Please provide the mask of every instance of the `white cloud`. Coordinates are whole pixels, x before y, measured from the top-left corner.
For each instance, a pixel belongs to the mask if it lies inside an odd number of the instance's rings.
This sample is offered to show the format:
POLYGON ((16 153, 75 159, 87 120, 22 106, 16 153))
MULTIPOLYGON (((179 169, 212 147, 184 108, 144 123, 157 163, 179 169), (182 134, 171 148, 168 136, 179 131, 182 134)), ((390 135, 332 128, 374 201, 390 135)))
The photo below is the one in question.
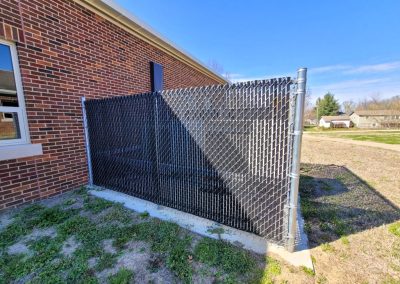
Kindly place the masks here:
POLYGON ((345 71, 346 74, 352 74, 371 73, 375 73, 392 71, 400 69, 400 61, 394 61, 396 62, 391 62, 379 64, 369 65, 365 65, 353 68, 350 69, 345 71))
POLYGON ((351 68, 351 66, 347 65, 329 65, 331 66, 326 66, 311 68, 309 69, 309 73, 313 74, 317 74, 328 73, 341 70, 345 70, 351 68))
POLYGON ((332 65, 310 68, 309 72, 312 74, 321 74, 332 73, 337 71, 341 74, 361 74, 376 73, 400 70, 400 61, 392 61, 394 62, 389 62, 377 64, 363 65, 358 66, 346 65, 332 65))
POLYGON ((341 101, 352 99, 357 101, 364 98, 379 94, 382 98, 386 98, 391 97, 396 95, 400 95, 400 80, 397 78, 377 78, 373 79, 347 80, 325 85, 319 85, 309 86, 311 87, 313 99, 322 96, 327 92, 331 92, 341 101))

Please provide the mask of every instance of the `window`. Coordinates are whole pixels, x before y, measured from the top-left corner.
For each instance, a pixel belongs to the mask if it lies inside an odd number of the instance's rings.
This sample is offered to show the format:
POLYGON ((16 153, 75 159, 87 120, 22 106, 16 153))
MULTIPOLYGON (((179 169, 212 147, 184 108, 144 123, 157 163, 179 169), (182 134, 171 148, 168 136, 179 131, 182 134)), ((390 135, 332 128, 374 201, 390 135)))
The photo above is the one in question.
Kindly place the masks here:
POLYGON ((24 144, 29 143, 29 138, 25 108, 20 75, 19 70, 17 54, 15 44, 0 40, 0 146, 18 144, 24 144))

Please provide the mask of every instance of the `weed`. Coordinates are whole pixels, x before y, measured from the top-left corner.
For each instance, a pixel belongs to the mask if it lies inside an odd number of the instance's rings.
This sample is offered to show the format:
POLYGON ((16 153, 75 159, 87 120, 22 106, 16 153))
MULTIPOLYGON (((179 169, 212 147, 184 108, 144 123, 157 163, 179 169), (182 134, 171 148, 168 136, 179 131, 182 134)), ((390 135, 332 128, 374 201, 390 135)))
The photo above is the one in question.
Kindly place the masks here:
POLYGON ((322 275, 318 276, 318 277, 316 281, 317 284, 324 284, 328 283, 328 282, 327 278, 323 275, 322 275))
POLYGON ((315 276, 315 273, 313 269, 303 266, 301 267, 303 271, 303 272, 310 276, 315 276))
POLYGON ((190 283, 192 278, 192 268, 190 262, 192 257, 189 252, 188 248, 190 244, 191 240, 190 238, 186 238, 177 242, 176 242, 174 246, 169 253, 166 263, 168 268, 175 273, 177 277, 181 279, 185 282, 190 283))
POLYGON ((333 246, 328 243, 323 243, 321 246, 322 251, 327 252, 334 252, 335 250, 333 246))
POLYGON ((334 230, 335 234, 341 237, 342 236, 344 236, 350 233, 350 230, 346 224, 346 223, 341 220, 337 217, 336 216, 333 220, 334 230))
POLYGON ((78 190, 74 191, 75 194, 83 197, 86 197, 88 194, 87 188, 85 186, 81 186, 78 190))
POLYGON ((163 264, 163 259, 159 255, 155 255, 149 260, 148 265, 148 269, 153 273, 159 270, 163 264))
POLYGON ((100 256, 95 268, 97 271, 101 271, 107 268, 109 268, 116 264, 116 255, 114 254, 108 253, 104 253, 100 256))
POLYGON ((343 236, 340 238, 343 245, 349 245, 350 243, 349 239, 345 236, 343 236))
POLYGON ((71 218, 62 224, 58 226, 58 232, 60 236, 64 236, 66 237, 72 235, 76 233, 78 234, 83 231, 88 227, 93 227, 93 226, 90 220, 86 217, 83 217, 78 215, 71 218))
POLYGON ((14 222, 6 227, 3 231, 0 232, 0 248, 4 248, 8 246, 17 241, 20 237, 24 235, 28 232, 26 227, 17 222, 14 222))
POLYGON ((116 221, 126 224, 130 222, 132 218, 130 212, 126 209, 120 204, 114 204, 109 212, 101 218, 101 221, 104 222, 111 222, 116 221))
POLYGON ((252 270, 255 266, 255 262, 253 258, 246 252, 230 244, 220 240, 215 240, 207 238, 204 238, 196 245, 195 250, 195 258, 199 261, 212 266, 216 266, 222 269, 228 273, 232 273, 243 274, 252 270))
POLYGON ((28 259, 26 255, 22 254, 10 255, 6 253, 3 253, 0 259, 0 270, 2 275, 4 279, 6 279, 11 282, 11 281, 19 278, 25 275, 29 272, 29 268, 26 264, 28 263, 27 259, 28 259))
POLYGON ((324 181, 320 181, 321 185, 321 189, 325 191, 332 191, 333 189, 333 187, 328 183, 324 181))
POLYGON ((310 223, 309 222, 305 222, 304 227, 304 231, 306 234, 310 234, 312 232, 312 228, 310 223))
POLYGON ((330 227, 328 223, 323 222, 319 224, 319 229, 320 227, 321 231, 329 231, 330 229, 330 227))
POLYGON ((63 202, 63 206, 69 206, 75 204, 76 200, 77 199, 71 198, 63 202))
POLYGON ((122 268, 116 274, 112 275, 108 278, 110 284, 126 284, 130 283, 132 278, 133 278, 134 274, 131 270, 129 270, 122 268))
POLYGON ((54 207, 52 208, 47 208, 40 211, 37 215, 32 218, 28 219, 27 222, 30 227, 48 227, 61 223, 65 220, 69 218, 74 212, 73 210, 65 211, 61 209, 58 207, 54 207))
POLYGON ((303 215, 303 216, 306 220, 318 216, 318 212, 316 208, 315 203, 305 198, 302 198, 300 199, 301 203, 301 211, 303 215))
POLYGON ((390 224, 388 230, 389 228, 389 232, 390 232, 396 236, 400 237, 400 222, 395 222, 397 223, 390 224))
POLYGON ((148 231, 151 242, 151 246, 153 251, 158 252, 165 252, 170 251, 173 247, 179 235, 180 229, 178 225, 174 223, 165 222, 153 221, 148 231))
POLYGON ((217 234, 219 236, 225 232, 223 228, 221 227, 215 227, 213 228, 209 228, 207 231, 211 234, 217 234))
POLYGON ((268 257, 267 260, 267 267, 266 271, 267 275, 272 276, 276 276, 281 274, 281 268, 280 263, 276 260, 270 257, 268 257))
POLYGON ((316 258, 313 256, 311 256, 312 263, 315 265, 317 261, 316 262, 316 258))
POLYGON ((141 213, 140 212, 139 217, 140 217, 144 219, 149 217, 150 216, 149 212, 145 211, 141 213))
POLYGON ((271 284, 275 283, 274 281, 274 277, 280 275, 281 273, 281 268, 280 263, 276 260, 270 257, 268 257, 266 263, 266 268, 264 269, 258 269, 254 275, 255 276, 251 281, 251 283, 256 283, 271 284))
POLYGON ((99 213, 105 209, 110 207, 113 206, 114 203, 110 201, 104 199, 91 197, 87 196, 84 200, 84 209, 96 214, 99 213))

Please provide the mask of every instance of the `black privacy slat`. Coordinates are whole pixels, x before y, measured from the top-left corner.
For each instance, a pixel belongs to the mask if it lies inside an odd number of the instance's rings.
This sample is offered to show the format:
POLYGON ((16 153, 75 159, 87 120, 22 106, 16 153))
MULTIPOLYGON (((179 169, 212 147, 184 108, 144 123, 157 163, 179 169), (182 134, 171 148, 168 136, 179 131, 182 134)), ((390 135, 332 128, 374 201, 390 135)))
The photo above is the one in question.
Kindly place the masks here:
POLYGON ((85 101, 86 106, 94 184, 219 222, 238 229, 255 233, 279 244, 285 241, 287 223, 285 209, 290 185, 289 170, 291 155, 291 116, 290 77, 246 83, 164 91, 160 93, 152 93, 85 101))

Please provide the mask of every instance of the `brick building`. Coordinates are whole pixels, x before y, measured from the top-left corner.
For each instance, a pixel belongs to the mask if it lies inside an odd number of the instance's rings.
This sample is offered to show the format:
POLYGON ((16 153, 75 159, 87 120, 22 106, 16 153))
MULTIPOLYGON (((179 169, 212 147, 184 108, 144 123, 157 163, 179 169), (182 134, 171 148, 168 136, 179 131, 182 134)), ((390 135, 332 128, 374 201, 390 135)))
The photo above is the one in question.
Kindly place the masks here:
POLYGON ((97 98, 147 92, 151 90, 150 73, 150 62, 155 62, 163 66, 164 74, 163 84, 165 89, 214 84, 225 82, 223 78, 214 73, 158 35, 127 13, 108 0, 0 0, 0 209, 16 206, 22 203, 47 197, 76 188, 87 183, 87 167, 82 120, 81 97, 97 98))

